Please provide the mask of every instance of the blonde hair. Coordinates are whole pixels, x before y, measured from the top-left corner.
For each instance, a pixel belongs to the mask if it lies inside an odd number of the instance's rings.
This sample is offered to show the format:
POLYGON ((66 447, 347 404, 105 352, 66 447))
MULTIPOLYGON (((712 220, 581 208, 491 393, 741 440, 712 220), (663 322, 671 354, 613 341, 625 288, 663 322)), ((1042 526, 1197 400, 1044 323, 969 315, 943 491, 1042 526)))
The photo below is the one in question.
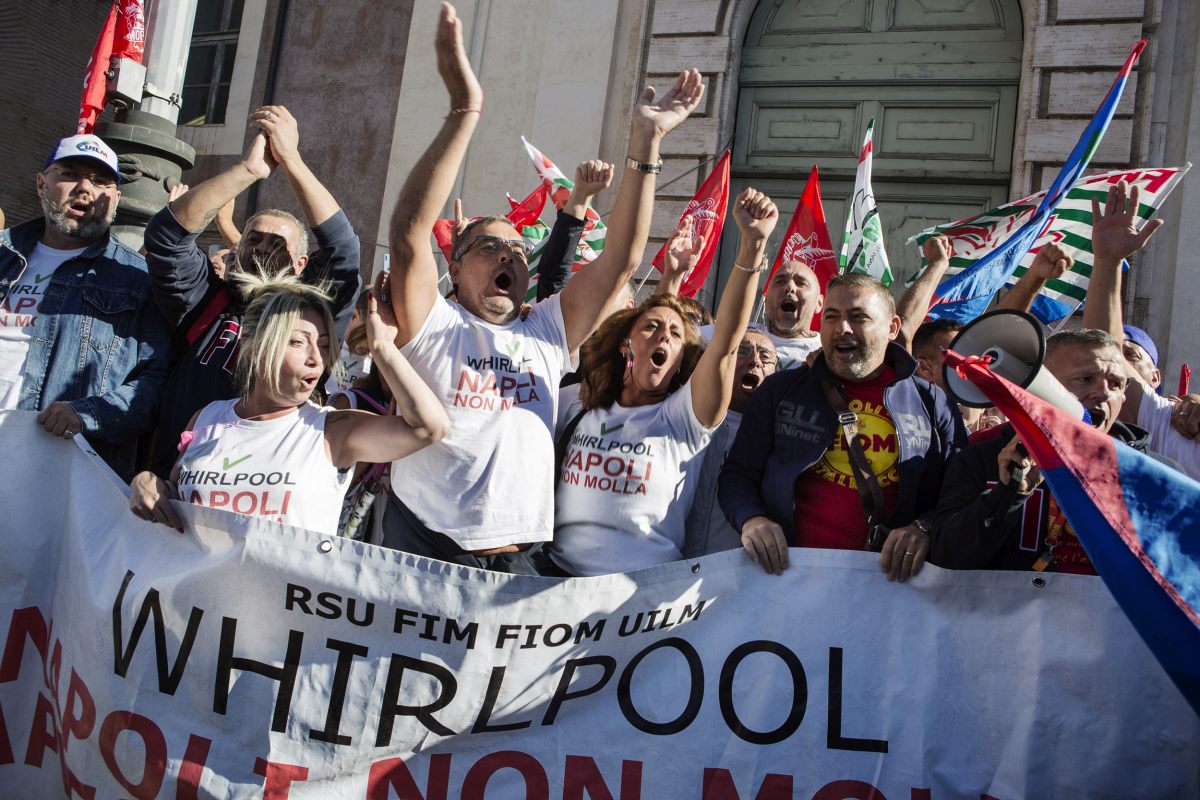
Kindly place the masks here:
POLYGON ((329 343, 322 353, 325 370, 329 369, 337 360, 335 324, 329 305, 330 296, 323 287, 304 283, 295 274, 283 273, 269 277, 243 272, 231 276, 246 305, 242 323, 237 363, 237 380, 242 396, 248 396, 260 381, 273 393, 280 392, 280 378, 284 356, 293 328, 305 310, 317 311, 323 318, 329 343))
POLYGON ((689 308, 674 295, 653 295, 635 308, 620 310, 609 316, 581 348, 581 370, 584 375, 581 397, 584 409, 607 408, 619 399, 624 386, 627 358, 621 351, 621 346, 630 335, 637 320, 648 310, 658 307, 670 308, 679 315, 684 325, 684 345, 680 368, 670 382, 668 392, 674 392, 688 380, 704 349, 697 326, 688 318, 689 308))

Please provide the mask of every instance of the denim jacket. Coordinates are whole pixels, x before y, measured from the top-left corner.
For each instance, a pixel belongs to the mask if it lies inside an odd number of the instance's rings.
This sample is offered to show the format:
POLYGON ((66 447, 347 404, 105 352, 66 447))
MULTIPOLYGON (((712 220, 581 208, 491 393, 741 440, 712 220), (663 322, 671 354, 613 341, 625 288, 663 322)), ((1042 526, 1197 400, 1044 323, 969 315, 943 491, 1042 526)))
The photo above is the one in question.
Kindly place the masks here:
MULTIPOLYGON (((169 332, 151 297, 145 260, 110 234, 61 265, 49 281, 40 304, 29 349, 18 409, 39 411, 56 401, 67 401, 81 418, 85 438, 122 478, 130 479, 135 463, 138 437, 152 429, 168 365, 169 332)), ((11 287, 18 284, 26 268, 27 259, 44 233, 45 220, 37 219, 0 232, 0 302, 6 302, 11 287)))

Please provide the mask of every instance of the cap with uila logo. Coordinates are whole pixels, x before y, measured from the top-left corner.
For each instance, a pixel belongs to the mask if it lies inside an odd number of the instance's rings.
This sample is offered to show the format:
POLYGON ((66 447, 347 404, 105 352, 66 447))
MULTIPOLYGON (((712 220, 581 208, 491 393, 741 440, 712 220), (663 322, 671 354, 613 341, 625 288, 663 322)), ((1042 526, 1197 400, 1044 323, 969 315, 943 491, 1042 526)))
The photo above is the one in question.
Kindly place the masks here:
POLYGON ((80 134, 61 139, 48 157, 44 166, 48 167, 55 162, 73 158, 86 158, 102 163, 119 181, 120 172, 116 153, 98 137, 92 134, 80 134))

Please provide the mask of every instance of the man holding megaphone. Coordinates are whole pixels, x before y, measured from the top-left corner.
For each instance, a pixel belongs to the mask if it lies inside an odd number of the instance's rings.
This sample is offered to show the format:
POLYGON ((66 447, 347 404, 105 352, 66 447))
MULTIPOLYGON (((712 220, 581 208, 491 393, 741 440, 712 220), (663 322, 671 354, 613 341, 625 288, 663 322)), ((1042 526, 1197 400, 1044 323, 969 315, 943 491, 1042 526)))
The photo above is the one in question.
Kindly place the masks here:
MULTIPOLYGON (((1094 203, 1093 242, 1094 265, 1082 330, 1063 331, 1044 341, 1040 326, 1033 318, 1018 312, 1002 311, 982 316, 963 329, 950 347, 961 355, 980 355, 989 359, 991 369, 1050 403, 1090 421, 1092 425, 1141 452, 1147 452, 1151 440, 1146 431, 1120 419, 1130 375, 1119 340, 1110 331, 1120 331, 1119 274, 1121 261, 1143 247, 1160 223, 1153 221, 1139 229, 1136 224, 1137 194, 1135 188, 1127 207, 1124 183, 1112 188, 1104 212, 1094 203)), ((963 569, 1011 569, 1096 574, 1087 556, 1010 424, 974 436, 972 444, 956 456, 948 471, 934 519, 929 560, 939 566, 963 569)), ((947 391, 961 403, 974 406, 988 401, 973 385, 946 369, 947 391)))

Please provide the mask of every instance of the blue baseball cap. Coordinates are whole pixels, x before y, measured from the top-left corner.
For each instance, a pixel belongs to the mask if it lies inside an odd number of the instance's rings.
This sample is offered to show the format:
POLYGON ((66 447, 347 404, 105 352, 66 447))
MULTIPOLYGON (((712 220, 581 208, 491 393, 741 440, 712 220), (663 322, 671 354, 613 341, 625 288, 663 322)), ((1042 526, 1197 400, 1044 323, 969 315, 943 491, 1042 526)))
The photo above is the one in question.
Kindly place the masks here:
POLYGON ((1155 344, 1149 334, 1141 328, 1129 325, 1124 325, 1123 332, 1126 340, 1131 341, 1139 346, 1147 353, 1155 367, 1158 368, 1159 355, 1155 344))
POLYGON ((52 164, 62 160, 74 158, 85 158, 98 162, 103 165, 119 180, 120 174, 116 153, 98 137, 92 134, 80 134, 61 139, 46 160, 44 167, 48 167, 52 164))

